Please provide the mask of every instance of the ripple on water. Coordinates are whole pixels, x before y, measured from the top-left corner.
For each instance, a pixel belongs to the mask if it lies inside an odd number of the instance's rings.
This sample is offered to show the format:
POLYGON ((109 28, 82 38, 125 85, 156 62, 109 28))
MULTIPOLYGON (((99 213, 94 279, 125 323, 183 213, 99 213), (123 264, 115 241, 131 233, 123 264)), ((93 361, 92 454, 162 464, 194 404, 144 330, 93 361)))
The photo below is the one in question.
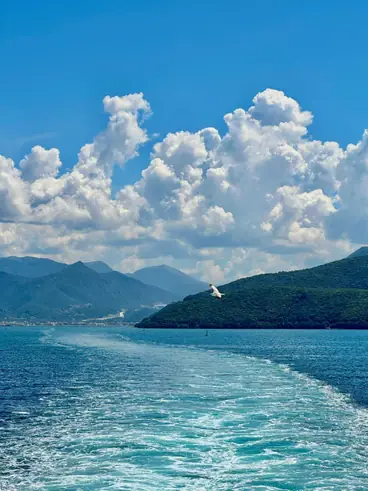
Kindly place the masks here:
MULTIPOLYGON (((283 489, 340 490, 367 489, 368 426, 367 411, 356 407, 329 387, 280 365, 232 353, 146 345, 91 335, 69 336, 58 339, 59 357, 63 352, 63 344, 75 346, 74 355, 81 360, 72 380, 43 398, 42 407, 33 415, 21 410, 10 418, 6 431, 7 444, 0 448, 1 474, 1 491, 44 490, 180 490, 276 490, 283 489)), ((56 342, 49 332, 44 343, 56 342)))

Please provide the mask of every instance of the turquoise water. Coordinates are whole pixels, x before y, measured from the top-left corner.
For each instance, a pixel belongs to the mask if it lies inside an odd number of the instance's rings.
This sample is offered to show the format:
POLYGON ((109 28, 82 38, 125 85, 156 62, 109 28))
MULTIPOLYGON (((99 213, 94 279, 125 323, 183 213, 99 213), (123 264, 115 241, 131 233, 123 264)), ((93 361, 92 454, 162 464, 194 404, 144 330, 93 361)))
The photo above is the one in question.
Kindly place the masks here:
POLYGON ((368 416, 366 405, 368 332, 302 331, 209 331, 208 336, 202 331, 150 331, 125 328, 107 329, 0 329, 1 356, 0 361, 0 487, 2 491, 55 490, 169 490, 368 490, 368 416))

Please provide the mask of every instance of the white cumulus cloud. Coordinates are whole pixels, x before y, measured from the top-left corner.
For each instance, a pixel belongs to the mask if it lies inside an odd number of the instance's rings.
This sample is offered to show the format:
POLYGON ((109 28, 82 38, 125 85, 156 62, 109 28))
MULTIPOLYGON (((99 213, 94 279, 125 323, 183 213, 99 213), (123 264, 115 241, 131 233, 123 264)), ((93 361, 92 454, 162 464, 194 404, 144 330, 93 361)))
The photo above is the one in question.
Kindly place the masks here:
POLYGON ((26 181, 33 182, 40 179, 50 177, 56 177, 62 164, 59 158, 60 154, 58 149, 54 148, 47 150, 38 145, 33 147, 30 154, 26 156, 20 163, 20 167, 22 170, 22 178, 26 181))
POLYGON ((344 149, 338 143, 311 140, 307 134, 314 117, 296 101, 278 90, 268 89, 255 96, 249 109, 238 108, 223 117, 227 128, 223 135, 215 128, 205 128, 197 132, 182 131, 169 134, 153 146, 150 160, 136 183, 122 187, 113 197, 112 190, 113 169, 138 155, 139 148, 150 140, 143 123, 151 114, 150 105, 141 93, 118 97, 105 96, 103 102, 108 118, 107 127, 80 150, 76 164, 70 172, 58 175, 62 166, 58 149, 35 146, 17 165, 10 159, 0 156, 0 212, 1 230, 0 251, 3 255, 11 253, 44 254, 53 257, 104 259, 126 268, 163 260, 176 264, 203 277, 210 275, 213 281, 280 267, 299 267, 314 261, 343 256, 358 244, 368 243, 368 132, 364 133, 361 141, 344 149))

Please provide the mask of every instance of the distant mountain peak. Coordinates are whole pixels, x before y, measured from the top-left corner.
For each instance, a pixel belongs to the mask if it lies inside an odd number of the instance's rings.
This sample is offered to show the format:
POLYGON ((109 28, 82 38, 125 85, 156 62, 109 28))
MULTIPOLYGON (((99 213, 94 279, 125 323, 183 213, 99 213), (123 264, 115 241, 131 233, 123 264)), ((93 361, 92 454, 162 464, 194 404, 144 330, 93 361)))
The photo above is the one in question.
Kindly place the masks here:
POLYGON ((164 264, 161 265, 145 267, 136 271, 135 273, 128 275, 145 283, 173 293, 179 298, 183 298, 189 295, 201 292, 207 289, 207 284, 185 273, 180 270, 164 264))
POLYGON ((1 257, 0 260, 7 260, 20 262, 24 261, 33 262, 37 262, 41 261, 53 263, 57 263, 58 262, 51 259, 38 257, 34 256, 8 256, 6 257, 1 257))
MULTIPOLYGON (((89 319, 98 319, 109 315, 118 316, 121 311, 140 309, 142 305, 149 306, 152 310, 157 303, 165 305, 177 299, 172 293, 149 286, 115 271, 105 274, 98 273, 80 261, 64 266, 62 270, 51 273, 49 272, 41 277, 29 277, 12 275, 0 269, 0 320, 12 318, 51 320, 59 320, 71 322, 89 319)), ((141 314, 137 313, 135 317, 148 314, 144 310, 141 314)))
POLYGON ((58 272, 65 268, 66 264, 55 261, 51 259, 28 256, 21 257, 17 256, 11 256, 9 257, 0 257, 0 271, 25 277, 35 278, 58 272))
POLYGON ((102 261, 93 261, 89 262, 84 262, 84 265, 98 273, 102 274, 107 273, 109 273, 114 271, 109 265, 102 261))
POLYGON ((134 275, 138 273, 150 271, 152 272, 163 271, 168 272, 185 277, 189 278, 194 281, 201 283, 201 281, 196 278, 185 273, 179 269, 173 267, 165 264, 160 264, 162 265, 157 265, 144 267, 136 271, 132 274, 134 275))
POLYGON ((87 274, 93 276, 97 273, 88 267, 81 261, 76 262, 66 266, 59 274, 65 275, 69 275, 72 273, 82 274, 86 275, 87 274))
POLYGON ((86 270, 90 270, 82 261, 78 261, 69 265, 64 269, 77 269, 86 270))

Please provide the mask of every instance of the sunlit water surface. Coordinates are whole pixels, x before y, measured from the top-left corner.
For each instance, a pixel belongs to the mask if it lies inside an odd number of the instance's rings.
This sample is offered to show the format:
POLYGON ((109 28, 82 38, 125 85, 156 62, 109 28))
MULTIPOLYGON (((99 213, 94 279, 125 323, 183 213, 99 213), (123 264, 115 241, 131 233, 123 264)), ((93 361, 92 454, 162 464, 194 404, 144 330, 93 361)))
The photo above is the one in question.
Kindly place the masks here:
POLYGON ((368 332, 322 331, 208 331, 152 331, 127 328, 106 329, 80 328, 50 329, 0 328, 0 490, 5 491, 51 490, 55 491, 80 490, 220 490, 368 490, 368 457, 367 368, 368 332))

